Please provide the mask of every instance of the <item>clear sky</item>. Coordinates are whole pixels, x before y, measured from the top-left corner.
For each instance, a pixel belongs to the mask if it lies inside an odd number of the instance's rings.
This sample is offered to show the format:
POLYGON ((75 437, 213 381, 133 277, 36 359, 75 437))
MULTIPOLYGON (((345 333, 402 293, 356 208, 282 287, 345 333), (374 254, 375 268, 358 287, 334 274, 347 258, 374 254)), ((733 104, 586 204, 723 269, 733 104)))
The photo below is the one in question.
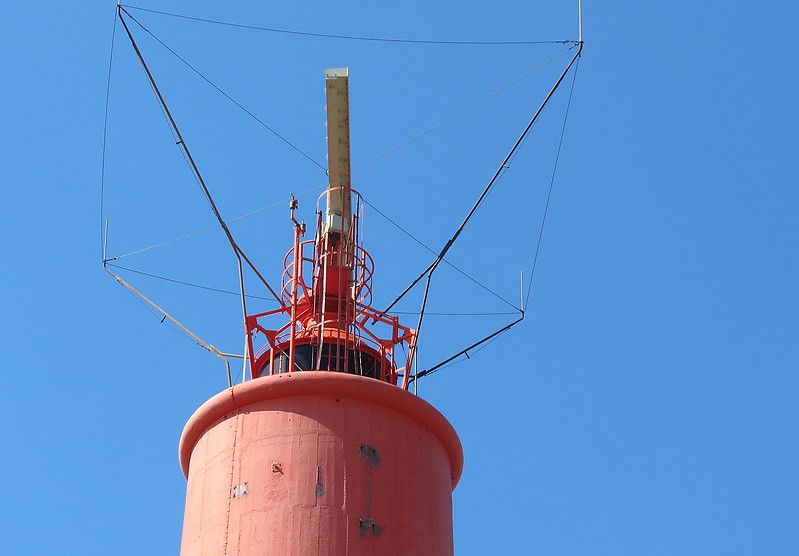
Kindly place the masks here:
MULTIPOLYGON (((525 321, 478 353, 419 382, 419 393, 452 421, 464 445, 465 470, 453 499, 457 555, 510 554, 799 554, 799 307, 798 74, 790 47, 799 10, 794 3, 677 2, 585 2, 585 40, 525 321)), ((180 541, 185 485, 176 454, 180 431, 196 407, 227 385, 219 360, 169 329, 102 271, 99 206, 107 74, 115 10, 114 2, 9 2, 0 23, 3 77, 0 158, 4 381, 0 417, 0 554, 176 555, 180 541)), ((357 167, 471 107, 451 122, 353 173, 353 184, 373 206, 436 251, 455 229, 573 53, 567 45, 453 46, 331 40, 226 27, 129 10, 153 34, 131 26, 222 211, 229 220, 278 203, 231 226, 266 276, 276 282, 292 236, 285 199, 300 192, 300 218, 313 222, 315 189, 324 182, 324 118, 323 69, 350 66, 353 165, 357 167), (152 34, 303 152, 292 149, 174 58, 152 34)), ((106 143, 104 209, 110 223, 108 255, 127 268, 220 289, 236 289, 234 261, 217 229, 133 255, 129 253, 212 226, 215 222, 166 126, 126 37, 117 25, 106 143)), ((570 74, 491 196, 451 253, 450 261, 493 293, 444 266, 433 287, 430 313, 482 313, 476 316, 429 315, 420 344, 421 370, 508 321, 519 302, 519 273, 530 269, 572 81, 570 74)), ((576 40, 577 1, 351 3, 176 2, 140 0, 137 6, 257 26, 346 35, 476 41, 576 40)), ((119 271, 212 344, 240 352, 241 328, 236 297, 119 271)), ((428 251, 367 206, 365 242, 377 261, 376 298, 385 304, 432 259, 428 251)), ((420 291, 399 309, 417 311, 420 291)))

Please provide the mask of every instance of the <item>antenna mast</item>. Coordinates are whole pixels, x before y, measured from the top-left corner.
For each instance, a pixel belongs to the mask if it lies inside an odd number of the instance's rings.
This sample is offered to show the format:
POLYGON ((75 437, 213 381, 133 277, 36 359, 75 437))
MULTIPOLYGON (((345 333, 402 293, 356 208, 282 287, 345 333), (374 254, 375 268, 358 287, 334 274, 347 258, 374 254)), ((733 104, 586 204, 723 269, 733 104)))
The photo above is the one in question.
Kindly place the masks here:
POLYGON ((248 351, 252 378, 309 370, 335 371, 370 377, 408 389, 416 345, 417 331, 400 324, 398 318, 371 307, 374 261, 361 244, 361 219, 357 207, 361 207, 360 196, 351 186, 348 68, 334 68, 325 71, 327 108, 329 187, 318 199, 316 229, 313 239, 302 240, 307 228, 294 217, 299 204, 293 197, 290 206, 290 218, 294 225, 294 248, 285 256, 281 295, 284 306, 272 311, 247 316, 245 322, 248 338, 248 351), (269 328, 264 321, 280 315, 290 321, 277 328, 269 328))
POLYGON ((293 196, 289 206, 295 244, 285 257, 280 298, 285 305, 272 311, 245 317, 251 378, 215 395, 196 411, 183 430, 179 449, 181 465, 188 480, 181 555, 220 554, 428 554, 453 555, 451 493, 461 477, 463 450, 452 425, 427 402, 407 391, 415 352, 416 331, 399 324, 398 318, 371 308, 373 261, 361 244, 361 198, 350 185, 348 81, 346 68, 326 71, 329 172, 329 189, 319 197, 315 235, 310 239, 303 239, 307 227, 295 218, 298 202, 293 196), (280 328, 268 328, 266 320, 278 320, 280 328))
POLYGON ((328 232, 345 234, 349 231, 351 210, 351 185, 350 144, 348 84, 348 68, 334 68, 325 71, 326 80, 328 163, 328 173, 329 189, 326 226, 328 232))

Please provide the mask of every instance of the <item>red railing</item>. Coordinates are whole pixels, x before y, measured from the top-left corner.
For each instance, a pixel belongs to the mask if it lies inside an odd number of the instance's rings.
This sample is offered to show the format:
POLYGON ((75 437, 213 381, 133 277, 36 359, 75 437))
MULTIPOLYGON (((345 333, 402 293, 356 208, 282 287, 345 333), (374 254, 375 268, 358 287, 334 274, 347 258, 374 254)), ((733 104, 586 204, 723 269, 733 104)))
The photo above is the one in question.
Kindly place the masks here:
MULTIPOLYGON (((286 306, 274 310, 247 316, 248 356, 252 377, 298 370, 326 370, 362 374, 408 388, 410 369, 415 354, 416 332, 400 324, 398 318, 372 308, 372 280, 374 273, 374 260, 358 242, 361 235, 359 213, 352 214, 349 229, 337 228, 331 232, 322 221, 322 211, 317 209, 317 227, 314 240, 300 241, 306 228, 293 217, 297 201, 291 201, 291 218, 295 226, 294 247, 284 256, 280 295, 286 306), (268 327, 265 321, 283 319, 283 324, 276 328, 268 327), (305 279, 309 271, 311 279, 310 283, 305 279)), ((352 190, 357 206, 361 206, 359 193, 352 190)), ((320 203, 330 192, 320 195, 320 203)))

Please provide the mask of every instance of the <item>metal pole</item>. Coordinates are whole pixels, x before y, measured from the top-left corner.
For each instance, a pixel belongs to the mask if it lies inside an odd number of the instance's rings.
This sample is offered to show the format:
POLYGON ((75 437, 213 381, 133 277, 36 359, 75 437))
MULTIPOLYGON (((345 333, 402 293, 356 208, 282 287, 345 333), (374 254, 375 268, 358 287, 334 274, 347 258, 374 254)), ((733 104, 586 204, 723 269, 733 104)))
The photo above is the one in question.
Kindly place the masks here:
POLYGON ((104 266, 108 259, 107 256, 107 252, 108 234, 109 222, 107 218, 105 220, 105 232, 103 236, 103 248, 102 261, 104 266))
MULTIPOLYGON (((118 6, 118 12, 119 19, 122 24, 162 109, 175 136, 178 140, 176 144, 180 146, 192 171, 196 178, 214 214, 238 260, 240 268, 242 258, 253 271, 281 306, 285 308, 285 304, 263 277, 254 265, 236 243, 226 223, 222 217, 191 154, 175 121, 136 42, 123 17, 122 12, 138 23, 124 7, 118 6)), ((243 306, 245 293, 242 286, 241 293, 243 306)))
POLYGON ((293 372, 295 364, 295 349, 296 331, 297 309, 298 286, 300 259, 300 242, 301 228, 294 217, 294 212, 296 204, 293 201, 291 211, 291 218, 294 224, 294 246, 291 288, 290 325, 289 350, 289 372, 293 372))

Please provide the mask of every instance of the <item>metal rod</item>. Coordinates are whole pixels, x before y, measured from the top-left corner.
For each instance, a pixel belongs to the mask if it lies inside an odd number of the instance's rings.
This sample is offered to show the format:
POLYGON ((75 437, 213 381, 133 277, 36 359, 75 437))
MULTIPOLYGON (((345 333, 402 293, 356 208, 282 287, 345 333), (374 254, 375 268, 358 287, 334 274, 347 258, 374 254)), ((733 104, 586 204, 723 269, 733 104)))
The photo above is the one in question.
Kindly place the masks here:
MULTIPOLYGON (((247 310, 245 290, 243 268, 241 257, 237 257, 237 266, 239 282, 241 307, 242 308, 243 322, 245 337, 248 333, 247 318, 247 310)), ((244 380, 244 371, 242 371, 242 380, 244 380)), ((248 361, 245 358, 245 367, 248 361)), ((245 354, 247 353, 245 343, 245 354)))
POLYGON ((104 265, 107 261, 107 249, 108 235, 109 221, 107 217, 105 220, 105 232, 103 236, 103 259, 102 261, 104 265))
POLYGON ((582 15, 582 0, 578 0, 578 11, 579 33, 579 41, 582 45, 583 40, 582 35, 583 20, 582 15))
POLYGON ((431 284, 432 276, 433 272, 431 271, 427 276, 423 298, 418 321, 417 323, 416 332, 417 336, 420 334, 427 303, 429 291, 431 284))
POLYGON ((387 312, 397 303, 426 275, 432 275, 446 254, 460 235, 467 224, 488 194, 502 173, 509 168, 508 163, 515 153, 553 95, 556 91, 574 63, 579 57, 583 46, 581 41, 576 53, 549 92, 512 147, 479 197, 454 234, 447 242, 433 262, 382 312, 387 312))
POLYGON ((222 352, 220 352, 222 356, 239 359, 243 359, 246 358, 246 355, 234 354, 222 352))
POLYGON ((490 340, 500 334, 508 330, 523 320, 525 315, 522 313, 518 319, 487 336, 432 367, 415 374, 412 380, 416 381, 416 380, 425 376, 431 374, 443 366, 460 356, 465 354, 474 348, 490 340))
POLYGON ((294 223, 294 244, 293 248, 294 252, 292 273, 291 288, 290 325, 289 350, 289 372, 293 372, 295 365, 296 322, 297 318, 297 300, 300 259, 300 240, 301 228, 294 217, 294 213, 296 205, 292 204, 291 213, 291 218, 294 223))
MULTIPOLYGON (((177 143, 183 152, 216 218, 223 230, 240 264, 242 257, 255 273, 280 305, 285 308, 285 304, 266 281, 257 269, 236 243, 225 221, 222 217, 198 168, 169 109, 141 52, 130 30, 122 16, 122 11, 135 20, 124 7, 118 6, 118 12, 119 18, 151 85, 162 108, 170 126, 177 139, 177 143)), ((243 288, 240 294, 244 297, 243 288)))
POLYGON ((256 275, 262 283, 283 308, 286 307, 284 303, 255 266, 237 244, 235 248, 237 253, 241 256, 250 268, 256 275))
MULTIPOLYGON (((522 304, 519 318, 494 332, 434 366, 415 374, 412 380, 416 381, 417 379, 432 373, 461 355, 466 355, 468 358, 468 352, 478 346, 490 340, 521 322, 525 317, 524 299, 522 299, 522 304)), ((579 47, 575 55, 557 81, 526 129, 525 133, 528 131, 541 111, 565 77, 573 63, 580 57, 583 44, 582 40, 578 43, 579 47)), ((524 297, 524 289, 523 272, 521 286, 522 298, 524 297)), ((517 144, 524 138, 524 132, 517 144)), ((428 282, 427 286, 429 287, 430 274, 428 277, 428 282)))
MULTIPOLYGON (((415 379, 418 373, 418 360, 417 358, 414 362, 415 367, 414 368, 414 379, 415 379)), ((414 394, 418 396, 418 381, 414 380, 414 394)), ((407 390, 407 385, 406 388, 407 390)))
POLYGON ((249 369, 249 378, 253 380, 253 371, 251 363, 250 354, 250 342, 249 331, 246 331, 244 339, 244 348, 242 376, 242 380, 245 381, 247 380, 247 369, 249 369))
POLYGON ((117 280, 123 286, 144 301, 161 314, 172 322, 203 347, 221 359, 222 359, 226 366, 228 381, 228 386, 232 387, 232 378, 230 365, 226 357, 231 355, 222 353, 214 346, 204 341, 178 321, 168 313, 136 289, 110 270, 104 264, 104 270, 117 280))

